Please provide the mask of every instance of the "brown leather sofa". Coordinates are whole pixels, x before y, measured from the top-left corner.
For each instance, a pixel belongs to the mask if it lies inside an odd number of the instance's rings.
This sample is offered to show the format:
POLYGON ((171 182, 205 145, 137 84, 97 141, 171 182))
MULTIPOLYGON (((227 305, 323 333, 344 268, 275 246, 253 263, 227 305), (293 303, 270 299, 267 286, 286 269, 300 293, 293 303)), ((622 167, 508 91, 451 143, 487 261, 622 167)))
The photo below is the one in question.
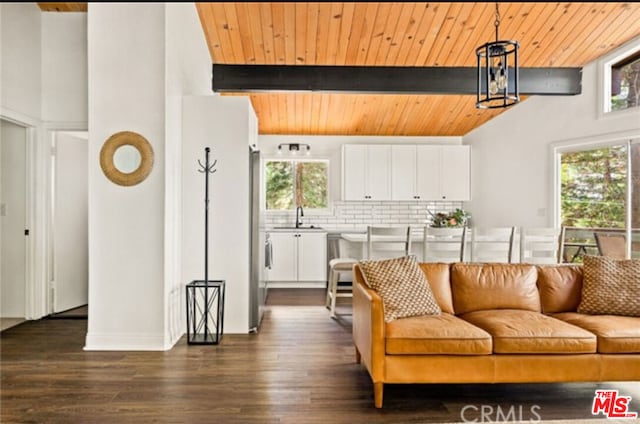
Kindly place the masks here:
POLYGON ((385 324, 382 301, 379 295, 365 284, 360 266, 354 265, 353 310, 353 338, 356 349, 356 360, 364 364, 373 381, 375 407, 382 408, 384 383, 511 383, 633 381, 640 380, 640 317, 580 314, 576 312, 581 297, 582 270, 580 266, 551 265, 539 266, 520 264, 432 264, 422 263, 421 267, 442 310, 440 315, 419 316, 399 319, 385 324))

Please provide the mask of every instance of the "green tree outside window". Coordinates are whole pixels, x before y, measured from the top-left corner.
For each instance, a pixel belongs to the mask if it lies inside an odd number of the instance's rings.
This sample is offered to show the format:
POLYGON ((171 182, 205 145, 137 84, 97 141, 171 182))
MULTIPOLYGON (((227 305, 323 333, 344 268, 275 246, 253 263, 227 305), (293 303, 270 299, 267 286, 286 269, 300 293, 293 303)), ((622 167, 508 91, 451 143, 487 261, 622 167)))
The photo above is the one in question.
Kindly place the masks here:
POLYGON ((625 207, 627 176, 627 154, 625 146, 615 146, 606 148, 561 154, 561 190, 562 222, 564 226, 587 228, 625 228, 625 207))

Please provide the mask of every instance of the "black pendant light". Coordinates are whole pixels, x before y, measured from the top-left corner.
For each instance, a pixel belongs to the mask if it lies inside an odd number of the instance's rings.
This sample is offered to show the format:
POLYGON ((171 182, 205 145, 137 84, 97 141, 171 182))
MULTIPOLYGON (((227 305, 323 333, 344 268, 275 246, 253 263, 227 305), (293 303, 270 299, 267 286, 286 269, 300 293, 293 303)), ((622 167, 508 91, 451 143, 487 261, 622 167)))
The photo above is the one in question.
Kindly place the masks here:
POLYGON ((505 40, 499 40, 498 32, 500 21, 499 6, 496 1, 495 24, 496 39, 481 46, 476 49, 477 61, 477 98, 476 107, 481 109, 494 108, 505 108, 520 102, 518 87, 518 51, 519 45, 517 41, 505 40))

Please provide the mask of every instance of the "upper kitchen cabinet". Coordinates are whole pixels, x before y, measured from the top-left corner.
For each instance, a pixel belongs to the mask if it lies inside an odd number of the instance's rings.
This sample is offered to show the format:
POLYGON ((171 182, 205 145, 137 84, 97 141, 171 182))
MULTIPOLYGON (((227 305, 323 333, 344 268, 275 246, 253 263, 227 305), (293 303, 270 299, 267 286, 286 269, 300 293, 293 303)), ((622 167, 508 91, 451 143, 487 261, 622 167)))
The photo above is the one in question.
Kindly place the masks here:
POLYGON ((343 200, 391 200, 391 145, 343 145, 343 200))
POLYGON ((461 201, 465 201, 470 200, 470 147, 465 145, 458 145, 454 146, 442 146, 440 153, 440 191, 438 200, 461 201))
POLYGON ((469 146, 458 145, 452 146, 428 145, 398 145, 392 146, 391 163, 392 200, 429 200, 462 201, 470 199, 470 153, 469 146))

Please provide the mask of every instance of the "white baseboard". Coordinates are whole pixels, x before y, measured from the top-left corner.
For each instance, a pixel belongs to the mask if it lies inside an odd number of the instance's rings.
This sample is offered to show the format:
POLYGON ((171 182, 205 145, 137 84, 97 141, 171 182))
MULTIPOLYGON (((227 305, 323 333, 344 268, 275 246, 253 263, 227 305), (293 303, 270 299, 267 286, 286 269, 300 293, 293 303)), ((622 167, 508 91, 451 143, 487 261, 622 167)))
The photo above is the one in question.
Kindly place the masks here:
POLYGON ((165 351, 171 349, 173 345, 166 341, 164 334, 138 334, 124 333, 94 334, 87 333, 84 351, 165 351))

